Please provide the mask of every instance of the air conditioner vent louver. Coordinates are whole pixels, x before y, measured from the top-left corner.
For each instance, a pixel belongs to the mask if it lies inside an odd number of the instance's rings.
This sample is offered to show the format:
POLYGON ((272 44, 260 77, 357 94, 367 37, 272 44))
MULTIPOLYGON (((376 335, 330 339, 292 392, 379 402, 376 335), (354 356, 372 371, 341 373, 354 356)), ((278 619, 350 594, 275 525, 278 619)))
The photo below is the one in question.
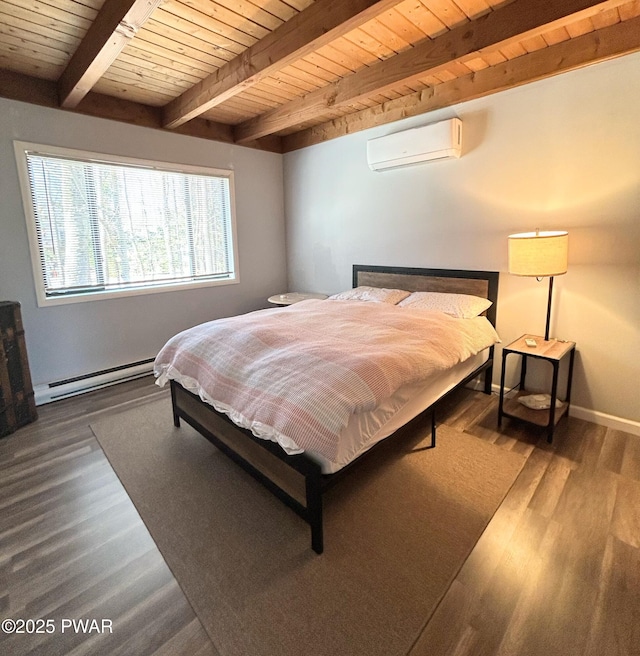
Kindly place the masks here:
POLYGON ((441 159, 459 158, 461 153, 462 137, 462 123, 460 119, 455 118, 380 137, 367 141, 367 157, 369 166, 372 170, 377 171, 441 159))

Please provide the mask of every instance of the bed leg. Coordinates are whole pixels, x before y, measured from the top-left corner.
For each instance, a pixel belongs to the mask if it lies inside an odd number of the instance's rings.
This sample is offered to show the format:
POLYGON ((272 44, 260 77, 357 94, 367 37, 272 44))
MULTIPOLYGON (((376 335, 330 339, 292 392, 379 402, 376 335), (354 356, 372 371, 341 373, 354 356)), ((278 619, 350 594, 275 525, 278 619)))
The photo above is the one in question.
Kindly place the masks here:
POLYGON ((307 520, 311 528, 311 545, 313 550, 318 554, 322 554, 323 550, 323 522, 321 476, 319 468, 317 472, 307 474, 305 478, 307 520))
POLYGON ((484 386, 484 390, 483 390, 485 394, 490 395, 492 392, 492 370, 490 367, 485 373, 484 386))
POLYGON ((170 383, 171 399, 172 403, 173 417, 173 422, 175 427, 180 427, 180 418, 177 412, 176 403, 176 389, 175 384, 173 380, 171 380, 170 383))
POLYGON ((435 409, 432 408, 431 415, 431 445, 427 448, 434 448, 436 445, 436 426, 435 409))
POLYGON ((491 363, 485 370, 484 375, 484 393, 488 395, 492 393, 493 364, 493 359, 495 347, 492 346, 490 349, 490 353, 491 363))

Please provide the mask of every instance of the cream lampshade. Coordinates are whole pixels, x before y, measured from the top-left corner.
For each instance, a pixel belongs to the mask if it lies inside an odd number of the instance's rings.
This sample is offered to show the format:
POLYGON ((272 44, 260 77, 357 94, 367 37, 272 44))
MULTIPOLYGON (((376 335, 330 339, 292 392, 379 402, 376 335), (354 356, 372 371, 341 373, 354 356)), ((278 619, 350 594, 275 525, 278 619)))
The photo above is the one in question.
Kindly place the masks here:
POLYGON ((508 237, 508 261, 509 273, 516 275, 540 278, 549 277, 549 290, 545 336, 545 340, 549 340, 549 330, 553 283, 553 277, 567 272, 568 264, 568 233, 564 231, 537 231, 514 234, 508 237))

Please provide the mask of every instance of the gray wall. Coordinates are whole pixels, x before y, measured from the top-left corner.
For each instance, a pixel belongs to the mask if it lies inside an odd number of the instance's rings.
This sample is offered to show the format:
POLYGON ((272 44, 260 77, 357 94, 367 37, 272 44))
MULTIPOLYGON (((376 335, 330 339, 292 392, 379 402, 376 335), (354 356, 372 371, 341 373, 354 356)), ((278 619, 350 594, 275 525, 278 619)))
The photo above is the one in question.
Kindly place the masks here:
POLYGON ((536 228, 569 230, 569 272, 555 279, 552 335, 578 342, 578 352, 574 383, 574 403, 596 414, 603 413, 635 422, 640 420, 639 392, 640 362, 640 53, 450 108, 348 136, 285 155, 285 195, 289 289, 330 293, 350 287, 352 263, 496 270, 501 271, 498 328, 504 344, 527 332, 544 334, 547 283, 507 274, 507 235, 536 228), (456 115, 463 120, 463 157, 458 160, 436 162, 379 173, 367 169, 366 142, 371 138, 456 115))
POLYGON ((286 270, 282 156, 237 146, 227 145, 0 99, 0 299, 21 302, 32 376, 35 386, 153 357, 170 336, 189 326, 219 317, 232 315, 266 306, 266 298, 286 288, 286 270), (13 148, 13 139, 127 156, 235 170, 235 180, 240 282, 236 284, 42 308, 37 308, 24 214, 13 148))

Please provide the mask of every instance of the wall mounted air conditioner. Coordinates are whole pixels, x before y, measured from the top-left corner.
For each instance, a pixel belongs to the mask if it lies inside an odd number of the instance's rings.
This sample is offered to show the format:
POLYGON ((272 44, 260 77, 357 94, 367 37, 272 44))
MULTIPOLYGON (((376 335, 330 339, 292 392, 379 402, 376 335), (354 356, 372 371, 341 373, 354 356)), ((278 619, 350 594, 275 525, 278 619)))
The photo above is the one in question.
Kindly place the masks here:
POLYGON ((377 171, 440 159, 456 158, 460 157, 462 140, 462 123, 460 119, 455 118, 391 134, 367 141, 367 157, 369 166, 372 170, 377 171))

